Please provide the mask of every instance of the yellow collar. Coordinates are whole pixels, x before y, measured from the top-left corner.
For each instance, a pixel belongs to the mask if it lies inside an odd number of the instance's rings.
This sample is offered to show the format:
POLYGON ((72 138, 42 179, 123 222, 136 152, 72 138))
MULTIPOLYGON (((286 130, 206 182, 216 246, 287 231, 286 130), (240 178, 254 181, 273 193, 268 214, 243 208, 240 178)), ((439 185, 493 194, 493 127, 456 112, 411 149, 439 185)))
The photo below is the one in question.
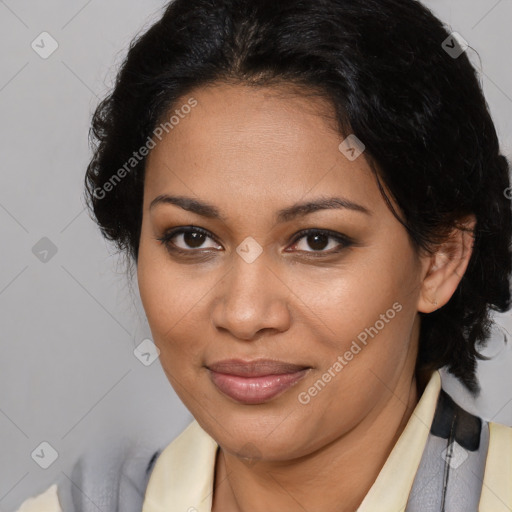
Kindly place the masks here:
MULTIPOLYGON (((213 493, 214 470, 218 445, 194 420, 178 437, 165 448, 158 458, 148 483, 142 512, 167 512, 171 510, 179 510, 185 512, 211 512, 213 493)), ((407 424, 375 481, 358 509, 358 512, 373 512, 377 510, 391 510, 399 512, 404 510, 427 440, 434 415, 441 386, 441 378, 438 371, 434 371, 407 424)))

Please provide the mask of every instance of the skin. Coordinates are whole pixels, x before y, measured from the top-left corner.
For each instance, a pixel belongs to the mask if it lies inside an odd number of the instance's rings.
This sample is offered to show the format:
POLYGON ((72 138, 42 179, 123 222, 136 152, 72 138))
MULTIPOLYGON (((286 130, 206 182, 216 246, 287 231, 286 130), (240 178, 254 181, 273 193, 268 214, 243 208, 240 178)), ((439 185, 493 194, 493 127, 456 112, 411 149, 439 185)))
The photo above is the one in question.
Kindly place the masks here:
MULTIPOLYGON (((191 95, 199 102, 152 150, 147 160, 139 257, 137 271, 141 297, 163 369, 179 397, 205 431, 220 445, 215 468, 214 512, 252 512, 315 510, 345 512, 356 510, 376 478, 417 403, 425 385, 414 373, 420 322, 418 312, 428 313, 443 306, 454 292, 468 264, 472 246, 471 236, 459 230, 432 255, 417 255, 404 228, 387 207, 364 155, 351 162, 337 147, 343 139, 330 120, 330 104, 319 98, 296 93, 284 87, 257 88, 240 85, 217 84, 195 90, 178 104, 185 104, 191 95), (206 364, 230 358, 271 358, 312 367, 300 382, 269 402, 255 405, 240 404, 220 392, 210 380, 206 364), (298 402, 298 394, 307 390, 350 348, 352 341, 397 302, 403 307, 307 405, 298 402), (346 209, 325 209, 276 224, 276 212, 297 202, 337 196, 366 207, 372 214, 346 209), (181 195, 212 204, 223 214, 223 220, 208 218, 173 204, 159 204, 150 210, 150 203, 161 194, 181 195), (194 225, 212 234, 195 245, 178 233, 169 243, 190 252, 180 257, 156 239, 172 228, 194 225), (319 242, 307 236, 294 240, 296 233, 309 228, 328 230, 350 237, 355 243, 346 246, 331 237, 319 242), (252 264, 241 258, 235 249, 250 235, 264 250, 252 264)), ((474 218, 467 219, 468 226, 474 226, 474 218)))

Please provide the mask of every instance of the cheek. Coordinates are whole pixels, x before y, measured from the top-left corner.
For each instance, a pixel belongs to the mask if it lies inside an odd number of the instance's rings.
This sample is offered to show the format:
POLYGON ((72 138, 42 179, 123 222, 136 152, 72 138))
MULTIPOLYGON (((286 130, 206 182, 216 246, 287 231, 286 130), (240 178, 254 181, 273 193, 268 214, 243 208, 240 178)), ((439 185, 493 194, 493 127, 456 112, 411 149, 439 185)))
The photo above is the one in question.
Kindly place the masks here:
POLYGON ((379 321, 378 327, 382 327, 381 323, 385 321, 386 331, 393 324, 401 324, 393 320, 400 318, 397 309, 411 311, 417 299, 417 271, 410 254, 405 252, 387 252, 380 248, 368 252, 363 259, 355 251, 344 265, 324 273, 312 272, 302 272, 300 279, 296 279, 292 287, 302 304, 301 308, 305 317, 311 318, 311 324, 319 325, 323 333, 322 337, 330 339, 333 346, 340 349, 360 333, 379 321), (380 320, 380 315, 385 315, 384 319, 380 320))
POLYGON ((204 324, 207 317, 204 308, 210 279, 192 278, 189 270, 177 265, 171 265, 168 259, 159 255, 155 257, 149 257, 147 249, 142 248, 139 258, 137 273, 140 296, 149 324, 153 336, 153 340, 160 351, 160 358, 165 369, 169 370, 178 371, 185 369, 184 365, 180 367, 181 361, 198 359, 200 355, 201 343, 205 341, 202 336, 198 336, 198 332, 204 331, 204 324))

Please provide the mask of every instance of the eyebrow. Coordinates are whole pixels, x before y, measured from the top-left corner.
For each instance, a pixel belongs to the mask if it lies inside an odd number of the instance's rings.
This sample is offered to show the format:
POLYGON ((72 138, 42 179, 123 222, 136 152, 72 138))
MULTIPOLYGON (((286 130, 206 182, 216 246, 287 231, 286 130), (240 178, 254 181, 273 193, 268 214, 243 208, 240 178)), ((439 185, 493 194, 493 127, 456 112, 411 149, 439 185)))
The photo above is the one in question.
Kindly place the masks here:
MULTIPOLYGON (((329 209, 346 209, 362 213, 368 215, 372 215, 372 211, 361 205, 344 198, 336 197, 322 197, 315 200, 295 204, 278 211, 276 215, 277 223, 281 223, 290 221, 298 217, 302 217, 317 211, 329 209)), ((195 213, 206 218, 217 219, 226 222, 227 219, 221 214, 218 208, 213 205, 185 196, 177 196, 162 194, 151 201, 149 208, 151 210, 159 204, 172 204, 178 206, 187 211, 195 213)))

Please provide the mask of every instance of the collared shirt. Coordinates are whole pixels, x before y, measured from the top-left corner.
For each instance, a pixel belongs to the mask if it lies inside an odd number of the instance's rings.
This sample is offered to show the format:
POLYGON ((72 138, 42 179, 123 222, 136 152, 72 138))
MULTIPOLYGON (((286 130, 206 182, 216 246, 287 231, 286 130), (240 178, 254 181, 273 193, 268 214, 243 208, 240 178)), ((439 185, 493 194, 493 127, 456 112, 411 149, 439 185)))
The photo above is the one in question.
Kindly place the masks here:
MULTIPOLYGON (((216 457, 219 447, 215 440, 201 428, 197 421, 193 422, 159 454, 153 469, 145 493, 142 512, 211 512, 216 457)), ((441 389, 441 377, 438 371, 434 371, 405 427, 373 484, 356 512, 404 512, 430 433, 441 389)), ((512 428, 489 421, 489 446, 486 456, 485 470, 478 510, 482 512, 510 512, 512 508, 512 428)), ((41 495, 26 501, 17 512, 62 512, 54 485, 41 495)))

